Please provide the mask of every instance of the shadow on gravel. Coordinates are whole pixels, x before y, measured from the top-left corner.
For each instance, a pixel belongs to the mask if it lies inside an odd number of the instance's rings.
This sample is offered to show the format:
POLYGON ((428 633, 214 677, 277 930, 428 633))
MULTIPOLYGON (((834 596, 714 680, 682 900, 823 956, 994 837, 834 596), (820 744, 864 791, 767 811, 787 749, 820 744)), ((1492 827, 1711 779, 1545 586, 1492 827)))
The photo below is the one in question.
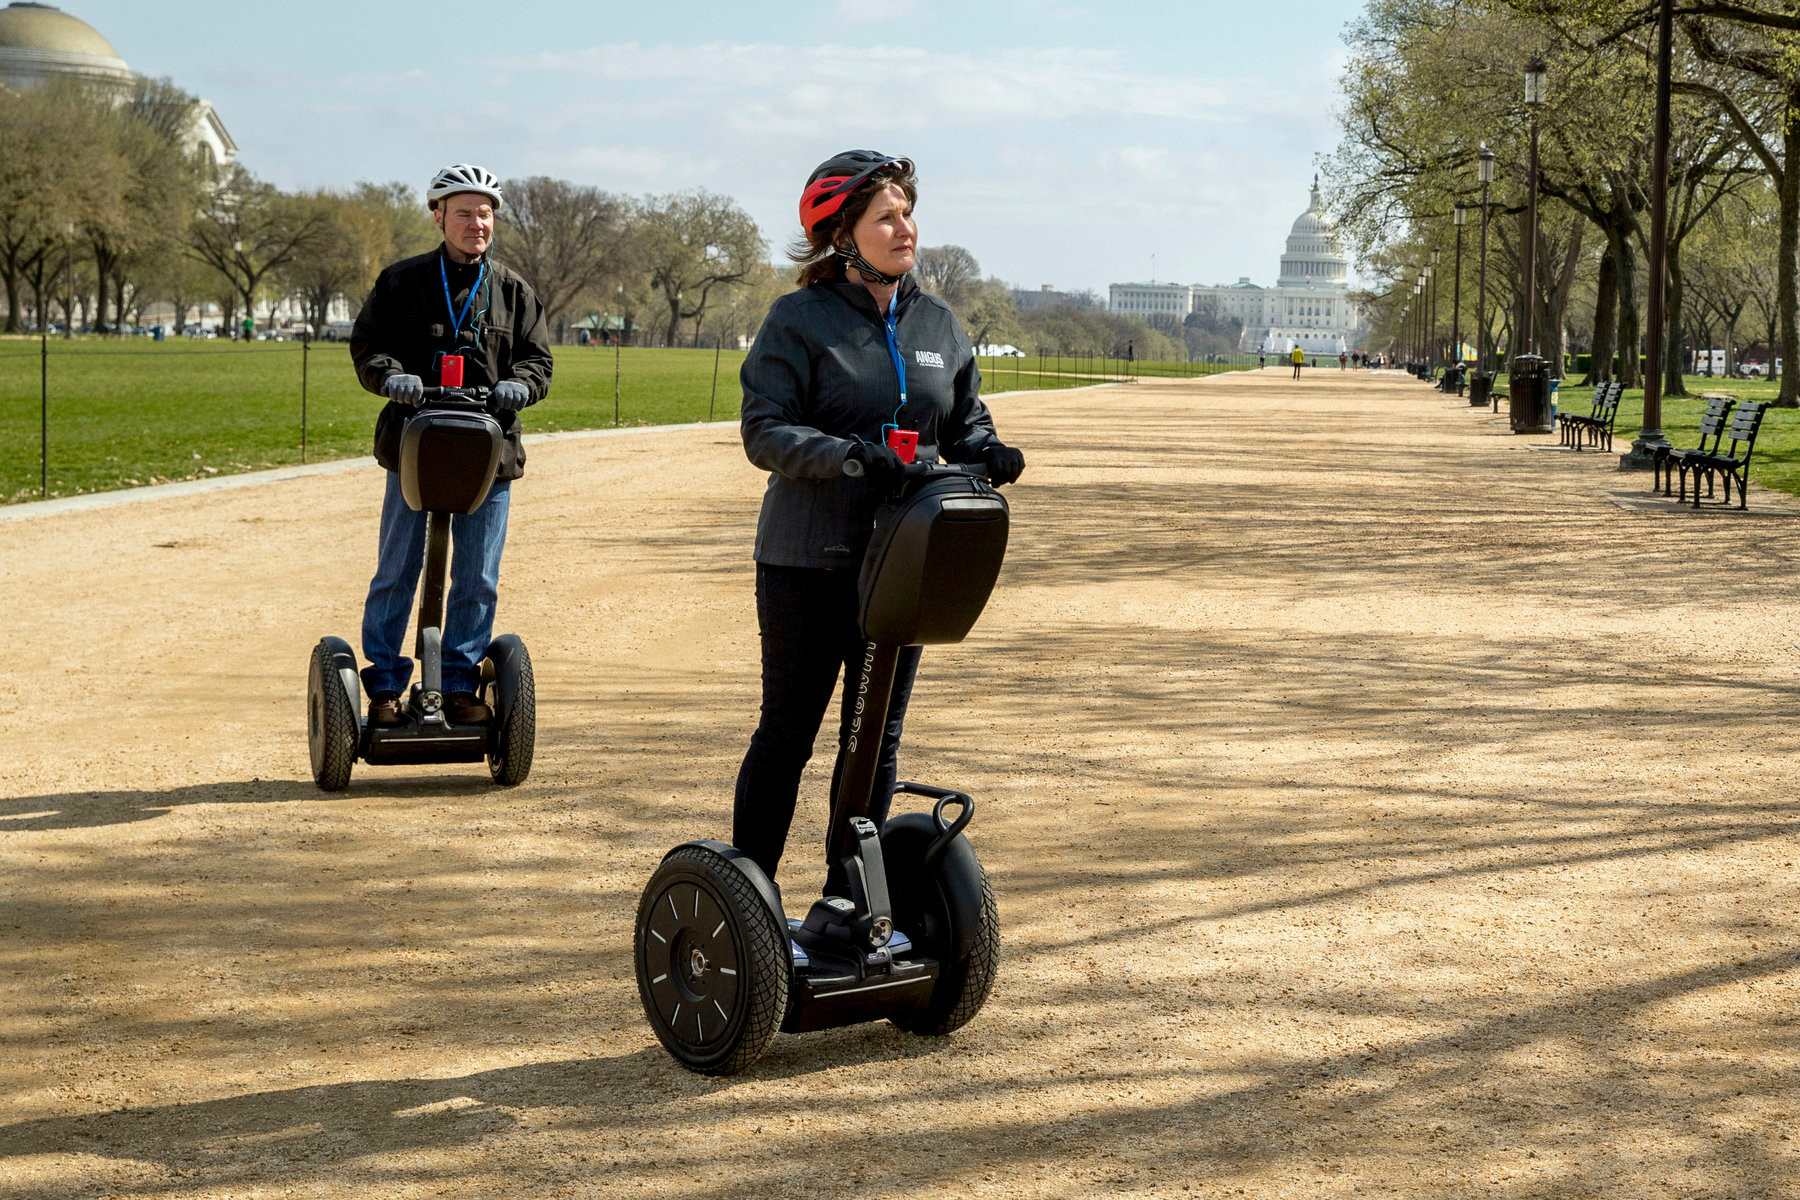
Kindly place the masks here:
POLYGON ((57 793, 0 799, 0 833, 89 828, 143 821, 164 815, 176 807, 185 805, 326 802, 358 796, 412 797, 472 795, 496 790, 481 764, 470 765, 478 774, 467 777, 358 777, 346 793, 325 793, 309 781, 257 780, 194 785, 165 789, 57 793))

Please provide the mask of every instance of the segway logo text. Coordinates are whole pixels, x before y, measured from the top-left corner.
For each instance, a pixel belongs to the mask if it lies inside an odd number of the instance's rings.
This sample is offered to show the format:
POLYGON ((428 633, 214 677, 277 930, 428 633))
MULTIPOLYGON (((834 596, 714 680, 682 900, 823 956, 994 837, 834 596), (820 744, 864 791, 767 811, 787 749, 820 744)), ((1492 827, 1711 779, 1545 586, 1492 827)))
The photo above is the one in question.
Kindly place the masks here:
POLYGON ((852 753, 856 752, 869 685, 869 674, 873 666, 874 653, 872 646, 866 650, 859 686, 859 692, 854 709, 854 713, 846 749, 852 753))

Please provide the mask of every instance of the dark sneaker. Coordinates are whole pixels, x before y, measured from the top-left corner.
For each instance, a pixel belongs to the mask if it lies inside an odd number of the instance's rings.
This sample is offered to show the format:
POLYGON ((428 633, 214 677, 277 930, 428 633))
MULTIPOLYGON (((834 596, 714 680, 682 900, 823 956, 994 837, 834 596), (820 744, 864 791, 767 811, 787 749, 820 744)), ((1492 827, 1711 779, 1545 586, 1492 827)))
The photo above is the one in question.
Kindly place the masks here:
POLYGON ((400 705, 400 694, 391 690, 371 694, 368 719, 370 725, 378 727, 388 727, 404 724, 405 717, 400 705))
POLYGON ((452 724, 477 724, 489 721, 493 715, 491 710, 474 692, 453 692, 448 695, 445 702, 445 715, 452 724))

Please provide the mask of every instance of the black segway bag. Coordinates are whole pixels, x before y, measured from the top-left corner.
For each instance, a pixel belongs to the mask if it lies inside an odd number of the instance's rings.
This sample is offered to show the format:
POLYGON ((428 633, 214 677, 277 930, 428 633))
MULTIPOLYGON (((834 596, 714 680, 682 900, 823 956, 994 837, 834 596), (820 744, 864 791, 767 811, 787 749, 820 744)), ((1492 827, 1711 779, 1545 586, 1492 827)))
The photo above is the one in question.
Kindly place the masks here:
POLYGON ((505 436, 499 424, 492 416, 480 411, 427 409, 412 417, 405 426, 400 447, 399 464, 403 497, 413 510, 467 514, 476 511, 486 499, 498 467, 505 436))
POLYGON ((963 640, 983 610, 1003 562, 1009 531, 1009 510, 1006 500, 986 481, 957 471, 928 477, 898 500, 877 510, 874 533, 865 556, 860 577, 860 622, 865 639, 885 645, 950 644, 963 640))

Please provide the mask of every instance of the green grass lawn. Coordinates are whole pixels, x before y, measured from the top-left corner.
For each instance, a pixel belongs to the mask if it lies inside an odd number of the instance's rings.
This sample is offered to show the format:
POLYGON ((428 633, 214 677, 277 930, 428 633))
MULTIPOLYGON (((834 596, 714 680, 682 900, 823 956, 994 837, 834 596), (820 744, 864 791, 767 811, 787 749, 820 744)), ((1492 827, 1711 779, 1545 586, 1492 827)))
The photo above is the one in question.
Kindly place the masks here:
MULTIPOLYGON (((1800 494, 1800 410, 1771 409, 1766 413, 1757 439, 1750 471, 1752 481, 1791 494, 1800 494)), ((1693 447, 1698 441, 1698 420, 1705 407, 1701 392, 1729 393, 1747 401, 1769 402, 1779 394, 1779 383, 1686 376, 1685 383, 1691 397, 1683 399, 1663 399, 1663 433, 1677 447, 1693 447)), ((1643 426, 1643 393, 1629 390, 1622 396, 1615 426, 1615 449, 1623 453, 1643 426)), ((1593 389, 1564 385, 1558 390, 1558 412, 1584 416, 1591 411, 1593 389)))
MULTIPOLYGON (((78 340, 50 345, 50 493, 52 497, 300 463, 302 349, 295 343, 266 344, 78 340)), ((739 397, 736 375, 743 353, 720 354, 716 406, 712 398, 713 351, 626 348, 618 357, 618 418, 622 424, 662 424, 737 417, 739 397)), ((321 343, 307 355, 307 458, 312 461, 368 454, 379 400, 359 388, 344 345, 321 343)), ((39 496, 40 366, 35 341, 0 339, 0 497, 11 502, 39 496)), ((610 349, 560 348, 550 400, 524 413, 529 432, 591 428, 615 423, 615 355, 610 349)))
MULTIPOLYGON (((49 496, 55 497, 295 464, 301 460, 301 381, 303 354, 299 344, 80 339, 50 342, 49 496)), ((614 425, 617 369, 617 420, 625 425, 737 419, 740 395, 736 379, 743 352, 717 355, 707 350, 560 347, 550 399, 524 413, 527 432, 586 429, 614 425)), ((367 455, 379 402, 356 383, 344 344, 320 343, 304 356, 307 375, 307 461, 367 455)), ((39 498, 39 343, 29 339, 0 339, 0 501, 17 502, 39 498)), ((1075 387, 1114 377, 1121 363, 1055 358, 981 360, 986 392, 1075 387)), ((1139 363, 1137 374, 1205 374, 1233 367, 1139 363)))

